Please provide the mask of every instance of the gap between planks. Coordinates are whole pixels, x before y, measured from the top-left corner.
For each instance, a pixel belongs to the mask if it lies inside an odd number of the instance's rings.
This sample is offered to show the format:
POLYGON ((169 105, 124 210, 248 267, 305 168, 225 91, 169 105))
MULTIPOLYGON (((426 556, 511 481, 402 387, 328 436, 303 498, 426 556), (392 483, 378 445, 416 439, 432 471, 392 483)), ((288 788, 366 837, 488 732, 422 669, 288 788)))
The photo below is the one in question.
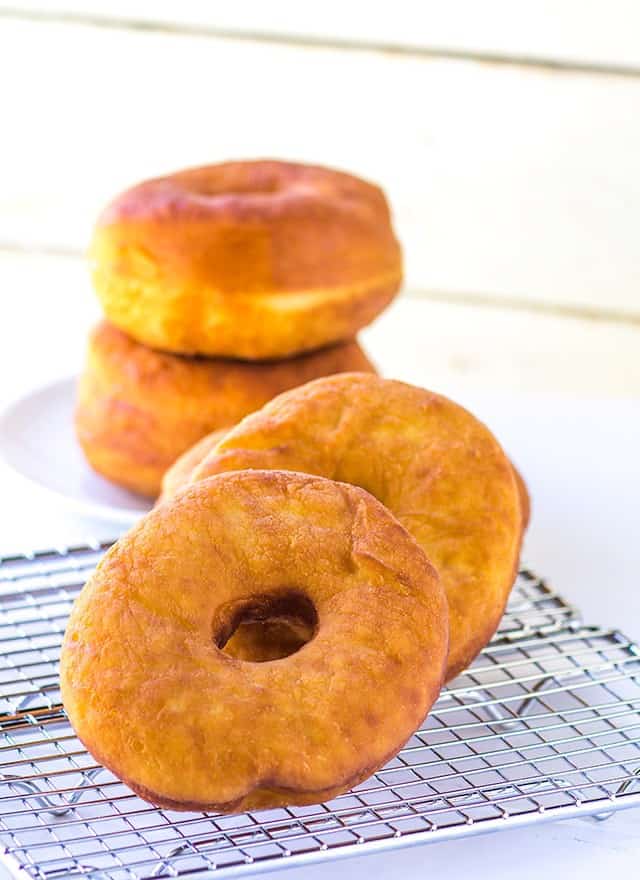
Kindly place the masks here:
POLYGON ((546 58, 533 55, 444 47, 429 47, 374 40, 358 40, 333 36, 315 36, 311 34, 292 34, 274 33, 257 29, 243 31, 211 25, 161 21, 143 18, 124 18, 69 11, 53 11, 0 7, 0 18, 44 23, 78 25, 104 29, 143 32, 270 44, 306 48, 330 49, 354 52, 369 52, 415 58, 451 60, 540 69, 561 73, 613 76, 627 78, 640 78, 640 67, 635 65, 546 58))
MULTIPOLYGON (((602 323, 622 324, 640 327, 640 316, 620 310, 542 302, 494 295, 477 291, 421 289, 409 286, 402 289, 402 295, 413 300, 420 300, 465 307, 477 307, 485 309, 502 309, 521 313, 602 323)), ((85 255, 82 249, 53 245, 0 241, 0 262, 3 256, 30 257, 50 257, 54 259, 67 259, 80 262, 84 261, 85 255)))

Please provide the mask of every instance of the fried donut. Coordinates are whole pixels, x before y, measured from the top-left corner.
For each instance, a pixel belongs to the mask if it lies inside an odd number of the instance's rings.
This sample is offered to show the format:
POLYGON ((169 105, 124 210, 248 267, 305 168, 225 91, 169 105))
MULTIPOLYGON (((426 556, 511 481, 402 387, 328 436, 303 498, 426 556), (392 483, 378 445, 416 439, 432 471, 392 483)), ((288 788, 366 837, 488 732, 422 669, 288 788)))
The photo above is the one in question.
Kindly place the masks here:
MULTIPOLYGON (((531 499, 527 485, 520 471, 512 464, 518 490, 521 505, 523 528, 523 534, 529 526, 531 515, 531 499)), ((190 481, 190 475, 186 468, 183 472, 183 479, 182 483, 190 481)), ((197 467, 196 463, 199 456, 194 455, 191 461, 193 468, 197 467)), ((179 488, 177 479, 174 485, 174 492, 179 488)), ((212 451, 213 445, 206 451, 205 455, 212 451)))
POLYGON ((90 336, 86 366, 79 383, 75 420, 76 434, 86 457, 93 469, 110 480, 139 494, 154 497, 159 494, 164 473, 182 453, 208 433, 235 423, 282 391, 313 378, 341 371, 374 369, 356 342, 344 343, 286 361, 258 364, 218 359, 187 358, 156 351, 139 344, 107 322, 100 322, 90 336))
MULTIPOLYGON (((159 500, 166 500, 171 497, 182 488, 194 480, 194 475, 198 468, 230 429, 223 429, 205 437, 184 453, 164 475, 162 483, 162 491, 159 500)), ((531 504, 530 495, 525 481, 518 469, 512 464, 515 478, 521 504, 523 535, 529 525, 531 513, 531 504)))
POLYGON ((195 480, 234 469, 269 468, 312 473, 364 487, 388 507, 417 541, 438 570, 449 602, 451 628, 447 681, 464 669, 493 636, 502 615, 517 571, 524 516, 512 465, 491 432, 470 413, 442 396, 399 382, 356 373, 316 380, 278 397, 230 431, 191 476, 195 480))
POLYGON ((206 166, 143 182, 117 197, 99 218, 90 251, 94 284, 107 318, 140 342, 167 351, 258 360, 285 357, 352 338, 360 328, 371 322, 398 292, 402 275, 401 249, 393 233, 388 205, 381 189, 352 175, 316 166, 276 161, 245 161, 206 166))
POLYGON ((222 428, 203 437, 179 456, 163 475, 161 485, 161 492, 157 502, 166 500, 171 497, 180 489, 190 481, 193 472, 215 447, 228 431, 228 428, 222 428))
POLYGON ((75 602, 65 634, 61 660, 61 686, 64 705, 77 735, 94 756, 146 800, 170 809, 231 811, 278 805, 315 803, 335 796, 366 778, 395 754, 421 722, 439 693, 446 662, 448 630, 446 600, 436 573, 423 552, 388 510, 364 490, 310 475, 249 470, 196 483, 146 516, 109 551, 75 602), (282 614, 304 618, 314 635, 300 650, 283 659, 262 663, 237 660, 221 650, 240 620, 268 618, 282 614))

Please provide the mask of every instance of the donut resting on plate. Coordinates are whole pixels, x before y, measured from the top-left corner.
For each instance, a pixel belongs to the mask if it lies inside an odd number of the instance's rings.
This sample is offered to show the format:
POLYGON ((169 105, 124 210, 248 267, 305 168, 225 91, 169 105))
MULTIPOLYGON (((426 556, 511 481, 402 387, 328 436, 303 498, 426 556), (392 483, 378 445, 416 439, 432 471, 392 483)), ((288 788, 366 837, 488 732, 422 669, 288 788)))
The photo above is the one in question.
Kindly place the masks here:
POLYGON ((344 343, 289 360, 257 365, 239 361, 183 357, 156 351, 138 343, 107 322, 100 322, 90 335, 86 365, 79 381, 75 420, 76 434, 85 455, 93 469, 111 481, 142 495, 154 497, 160 493, 163 474, 182 453, 210 432, 232 425, 282 391, 313 378, 340 371, 374 369, 356 342, 344 343))

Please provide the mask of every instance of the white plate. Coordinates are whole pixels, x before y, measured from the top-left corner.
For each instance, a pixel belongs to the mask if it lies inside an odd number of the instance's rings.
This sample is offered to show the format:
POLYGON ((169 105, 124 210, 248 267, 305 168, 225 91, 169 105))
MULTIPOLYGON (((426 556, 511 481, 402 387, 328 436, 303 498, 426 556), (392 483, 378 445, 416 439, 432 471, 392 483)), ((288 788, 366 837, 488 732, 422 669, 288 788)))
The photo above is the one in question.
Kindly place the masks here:
POLYGON ((9 405, 0 417, 0 455, 11 469, 31 482, 54 494, 78 511, 93 516, 129 525, 152 507, 150 501, 111 484, 92 471, 86 461, 75 437, 73 419, 76 379, 67 378, 37 389, 9 405))

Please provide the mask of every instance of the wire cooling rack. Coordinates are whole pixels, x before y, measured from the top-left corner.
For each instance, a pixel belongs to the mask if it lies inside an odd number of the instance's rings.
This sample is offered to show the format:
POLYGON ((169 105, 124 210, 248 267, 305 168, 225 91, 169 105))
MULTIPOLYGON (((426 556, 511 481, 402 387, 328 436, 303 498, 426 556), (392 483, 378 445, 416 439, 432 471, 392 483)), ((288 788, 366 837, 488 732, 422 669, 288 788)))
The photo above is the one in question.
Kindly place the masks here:
POLYGON ((112 774, 97 765, 75 737, 59 702, 58 661, 62 634, 72 602, 107 545, 61 549, 0 559, 0 859, 15 877, 45 879, 84 876, 97 880, 234 875, 492 830, 549 819, 596 813, 602 819, 614 810, 640 804, 640 650, 620 633, 583 625, 576 611, 530 571, 522 570, 497 636, 472 666, 443 693, 422 727, 388 765, 349 793, 322 805, 258 811, 228 816, 155 809, 138 798, 112 774))

